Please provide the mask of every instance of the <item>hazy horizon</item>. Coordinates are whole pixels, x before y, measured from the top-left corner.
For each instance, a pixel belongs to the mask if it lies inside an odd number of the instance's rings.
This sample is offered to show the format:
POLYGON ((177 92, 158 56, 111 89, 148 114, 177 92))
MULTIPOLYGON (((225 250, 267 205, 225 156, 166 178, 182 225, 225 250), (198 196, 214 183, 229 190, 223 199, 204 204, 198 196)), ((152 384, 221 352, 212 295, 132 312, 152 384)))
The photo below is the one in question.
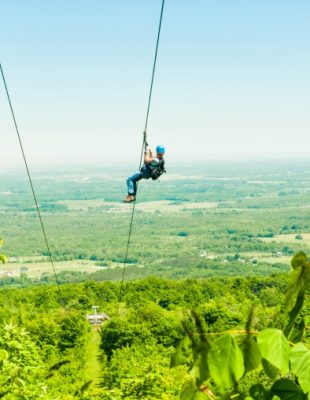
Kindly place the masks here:
MULTIPOLYGON (((168 159, 166 164, 167 174, 161 179, 163 180, 170 175, 175 175, 179 170, 182 174, 185 172, 192 173, 194 169, 204 170, 207 177, 209 171, 218 170, 222 172, 226 170, 229 175, 231 167, 237 169, 250 168, 258 171, 267 169, 271 170, 275 169, 283 171, 288 170, 299 170, 304 167, 310 169, 310 160, 305 158, 274 158, 270 159, 266 158, 256 158, 254 159, 198 160, 200 159, 180 162, 180 160, 173 161, 168 159)), ((107 162, 97 160, 92 162, 86 161, 72 161, 53 163, 48 162, 28 163, 29 171, 35 174, 42 171, 47 173, 63 171, 75 173, 77 171, 86 172, 95 171, 102 172, 106 169, 108 171, 123 172, 124 178, 131 173, 138 169, 138 163, 132 160, 119 162, 115 161, 107 162)), ((26 169, 22 160, 17 163, 12 163, 2 164, 0 171, 0 175, 4 175, 7 173, 22 173, 26 176, 26 169)))

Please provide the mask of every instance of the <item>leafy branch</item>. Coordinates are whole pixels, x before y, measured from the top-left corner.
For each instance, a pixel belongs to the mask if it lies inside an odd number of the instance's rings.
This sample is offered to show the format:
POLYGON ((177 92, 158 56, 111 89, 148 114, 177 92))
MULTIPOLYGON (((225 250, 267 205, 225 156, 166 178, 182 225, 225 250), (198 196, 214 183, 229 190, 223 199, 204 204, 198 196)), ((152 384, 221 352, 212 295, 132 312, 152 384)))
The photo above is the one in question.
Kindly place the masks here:
POLYGON ((274 328, 268 328, 259 332, 251 330, 254 312, 252 307, 246 325, 245 334, 239 331, 226 333, 215 339, 210 338, 204 333, 204 323, 196 313, 192 312, 192 322, 194 326, 194 333, 184 326, 185 336, 176 350, 171 360, 171 366, 185 364, 189 365, 189 379, 184 383, 181 393, 181 400, 197 400, 216 399, 219 393, 221 399, 272 400, 274 398, 303 400, 310 399, 310 350, 302 342, 292 343, 292 331, 298 330, 300 341, 306 324, 296 322, 301 313, 305 297, 309 293, 310 281, 310 264, 305 253, 300 252, 293 257, 291 263, 292 267, 286 296, 284 309, 288 314, 288 323, 284 331, 274 328), (246 391, 240 389, 240 383, 252 371, 257 371, 257 376, 259 380, 246 391), (264 371, 265 376, 260 375, 259 371, 264 371))
MULTIPOLYGON (((0 262, 4 264, 5 263, 7 262, 7 257, 3 254, 0 253, 0 262)), ((0 237, 0 247, 2 247, 3 243, 3 241, 0 237)))

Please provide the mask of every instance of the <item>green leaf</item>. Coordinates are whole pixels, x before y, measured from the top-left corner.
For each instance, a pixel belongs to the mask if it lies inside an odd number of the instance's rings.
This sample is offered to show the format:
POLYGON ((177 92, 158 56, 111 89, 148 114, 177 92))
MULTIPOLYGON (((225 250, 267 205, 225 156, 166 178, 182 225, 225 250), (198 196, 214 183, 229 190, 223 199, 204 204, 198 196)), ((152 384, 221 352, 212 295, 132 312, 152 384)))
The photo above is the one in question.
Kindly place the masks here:
POLYGON ((3 254, 0 254, 0 262, 4 263, 3 264, 7 262, 8 261, 7 257, 3 254))
POLYGON ((298 252, 298 253, 294 255, 291 261, 291 265, 293 269, 295 269, 301 267, 305 265, 307 261, 307 257, 305 253, 303 252, 298 252))
POLYGON ((259 348, 256 341, 255 337, 248 335, 247 335, 243 341, 239 344, 239 346, 243 354, 244 362, 244 364, 246 372, 250 371, 258 367, 261 362, 261 356, 259 348))
POLYGON ((195 356, 195 358, 193 366, 190 371, 190 374, 196 385, 199 388, 202 383, 206 381, 209 376, 209 370, 207 360, 207 354, 203 351, 201 352, 195 356))
POLYGON ((199 386, 201 380, 200 379, 200 375, 199 360, 196 359, 194 364, 190 370, 189 373, 194 383, 199 386))
POLYGON ((260 332, 258 336, 258 344, 262 357, 282 372, 286 374, 289 370, 289 360, 290 348, 287 340, 281 330, 273 329, 268 328, 260 332))
POLYGON ((303 345, 302 343, 298 343, 291 351, 290 359, 292 372, 297 376, 299 384, 304 392, 306 393, 310 392, 310 350, 303 345))
POLYGON ((194 397, 196 393, 196 388, 192 380, 187 380, 183 385, 180 397, 181 400, 193 400, 194 397))
POLYGON ((307 269, 308 270, 306 266, 297 269, 292 271, 289 277, 289 282, 285 298, 285 309, 287 310, 291 310, 294 306, 295 302, 297 298, 300 293, 304 292, 307 283, 308 275, 309 275, 307 269))
POLYGON ((211 398, 205 394, 204 393, 200 391, 196 391, 195 395, 193 399, 194 400, 207 400, 211 398))
POLYGON ((304 400, 306 399, 305 395, 301 390, 299 386, 297 385, 292 381, 288 379, 281 379, 277 381, 276 381, 271 388, 270 391, 272 395, 277 395, 282 400, 304 400))
POLYGON ((9 354, 6 350, 2 349, 0 349, 0 360, 7 360, 9 355, 9 354))
POLYGON ((187 365, 190 363, 192 351, 191 350, 191 342, 187 335, 185 336, 183 340, 180 342, 175 351, 171 356, 170 367, 174 367, 180 365, 187 365))
POLYGON ((230 335, 224 335, 217 339, 213 344, 208 354, 208 364, 211 375, 215 382, 222 388, 230 388, 236 384, 242 376, 244 372, 243 355, 234 338, 230 335))
POLYGON ((273 381, 274 381, 278 378, 279 374, 279 370, 266 360, 264 359, 262 359, 262 364, 264 371, 269 378, 273 381))
POLYGON ((195 380, 198 387, 209 378, 210 375, 208 365, 207 356, 210 349, 209 343, 203 340, 201 340, 197 347, 194 348, 194 362, 193 367, 191 371, 191 374, 195 380))
POLYGON ((14 381, 17 385, 18 386, 21 388, 24 388, 25 386, 25 381, 20 378, 16 378, 14 381))
POLYGON ((291 333, 289 337, 289 340, 294 343, 297 343, 301 341, 304 335, 304 334, 306 327, 305 319, 303 318, 302 318, 297 322, 295 322, 291 333))
POLYGON ((289 277, 289 283, 287 291, 286 290, 285 308, 289 310, 293 308, 295 302, 297 297, 309 287, 310 287, 310 264, 307 259, 307 256, 302 252, 298 252, 293 258, 291 262, 293 270, 289 277))
POLYGON ((270 400, 270 396, 269 394, 262 384, 256 384, 252 386, 251 387, 249 391, 250 394, 253 399, 254 400, 270 400))
MULTIPOLYGON (((289 320, 287 325, 284 330, 284 333, 286 337, 292 340, 291 335, 292 337, 292 332, 295 326, 297 318, 302 309, 304 303, 305 295, 305 294, 302 288, 300 288, 299 292, 298 292, 295 304, 289 313, 289 320)), ((288 302, 287 304, 286 302, 286 307, 290 306, 290 302, 288 302)), ((295 301, 295 297, 292 297, 293 301, 295 301)))

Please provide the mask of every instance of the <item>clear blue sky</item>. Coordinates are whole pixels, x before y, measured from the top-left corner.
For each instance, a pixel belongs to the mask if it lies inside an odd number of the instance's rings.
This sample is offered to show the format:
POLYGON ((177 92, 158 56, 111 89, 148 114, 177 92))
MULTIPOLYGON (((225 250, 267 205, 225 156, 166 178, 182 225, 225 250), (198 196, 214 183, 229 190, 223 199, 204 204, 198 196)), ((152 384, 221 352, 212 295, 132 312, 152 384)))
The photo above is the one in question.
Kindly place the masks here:
MULTIPOLYGON (((166 0, 148 133, 150 145, 162 144, 167 147, 167 158, 171 160, 221 159, 308 156, 310 144, 310 115, 309 111, 310 83, 310 0, 166 0)), ((90 161, 108 162, 121 160, 138 161, 140 152, 161 0, 52 0, 3 0, 1 4, 0 25, 0 61, 4 69, 19 127, 30 164, 39 162, 90 161)), ((2 84, 0 90, 0 133, 3 162, 20 162, 20 154, 2 84)))

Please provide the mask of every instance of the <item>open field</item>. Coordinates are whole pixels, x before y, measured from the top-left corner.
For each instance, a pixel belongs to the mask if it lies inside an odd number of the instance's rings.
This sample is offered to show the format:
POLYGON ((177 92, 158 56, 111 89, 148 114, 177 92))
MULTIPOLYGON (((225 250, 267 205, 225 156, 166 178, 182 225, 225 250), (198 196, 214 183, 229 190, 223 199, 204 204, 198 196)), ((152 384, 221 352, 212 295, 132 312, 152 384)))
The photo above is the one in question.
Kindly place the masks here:
POLYGON ((297 234, 287 234, 277 235, 271 238, 262 238, 260 239, 267 243, 269 242, 284 243, 292 243, 301 242, 306 246, 310 246, 310 233, 304 233, 300 232, 297 234))
MULTIPOLYGON (((36 262, 32 263, 30 262, 25 263, 13 262, 9 262, 5 265, 1 265, 0 270, 0 277, 7 276, 18 276, 22 273, 26 273, 29 277, 34 278, 39 278, 47 273, 49 275, 53 273, 52 264, 48 261, 44 262, 36 262)), ((68 261, 54 262, 56 273, 59 273, 65 271, 78 271, 84 273, 89 273, 94 272, 103 268, 99 266, 95 266, 95 263, 89 260, 86 261, 82 260, 74 260, 68 261)))
MULTIPOLYGON (((154 212, 159 211, 164 213, 177 212, 183 211, 184 209, 188 210, 199 209, 208 209, 217 207, 217 202, 189 202, 160 200, 160 201, 137 202, 137 210, 145 212, 154 212)), ((126 212, 131 211, 131 206, 121 201, 117 202, 106 201, 98 199, 92 200, 75 200, 59 201, 55 204, 60 204, 66 206, 70 210, 75 210, 85 211, 90 210, 96 208, 100 208, 108 212, 126 212)))
MULTIPOLYGON (((166 174, 159 182, 143 181, 139 187, 127 259, 130 276, 134 279, 144 276, 164 276, 176 278, 233 275, 265 274, 288 270, 292 254, 302 250, 310 254, 310 171, 310 164, 243 165, 194 165, 166 174)), ((107 171, 103 168, 84 170, 38 171, 33 178, 57 273, 69 272, 95 275, 97 279, 121 279, 117 266, 123 266, 133 205, 122 203, 125 193, 125 178, 128 174, 128 167, 123 169, 107 171)), ((1 227, 0 237, 4 238, 4 245, 1 251, 14 261, 2 267, 2 277, 26 275, 30 279, 39 279, 53 273, 51 266, 46 258, 47 253, 40 226, 27 180, 21 173, 1 174, 0 175, 0 205, 1 227)))

